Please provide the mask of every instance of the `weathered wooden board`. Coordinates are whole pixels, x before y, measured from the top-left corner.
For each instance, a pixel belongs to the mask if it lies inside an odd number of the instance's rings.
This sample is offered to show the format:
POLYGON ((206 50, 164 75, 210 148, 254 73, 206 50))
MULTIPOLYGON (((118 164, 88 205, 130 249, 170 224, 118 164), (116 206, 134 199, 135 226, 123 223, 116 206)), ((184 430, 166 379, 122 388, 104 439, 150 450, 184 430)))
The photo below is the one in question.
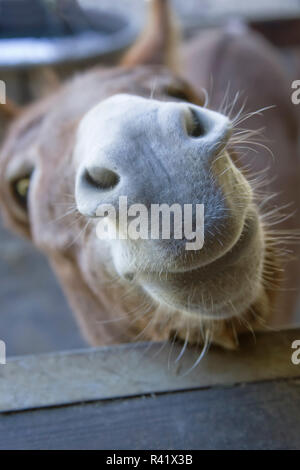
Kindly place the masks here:
POLYGON ((142 397, 51 409, 46 409, 0 416, 0 449, 138 449, 189 449, 300 449, 300 380, 292 380, 284 382, 273 381, 267 383, 249 384, 227 388, 216 388, 156 396, 142 397))
POLYGON ((292 350, 291 345, 295 339, 300 339, 300 329, 257 334, 256 343, 251 335, 242 340, 239 351, 229 352, 216 348, 211 349, 193 371, 186 374, 199 355, 199 351, 188 349, 180 361, 175 362, 181 350, 181 346, 164 345, 160 343, 141 343, 74 352, 35 356, 26 356, 10 361, 4 366, 0 366, 0 411, 9 411, 116 398, 140 395, 209 387, 219 385, 229 385, 246 382, 285 378, 300 378, 300 366, 295 366, 291 361, 292 350))

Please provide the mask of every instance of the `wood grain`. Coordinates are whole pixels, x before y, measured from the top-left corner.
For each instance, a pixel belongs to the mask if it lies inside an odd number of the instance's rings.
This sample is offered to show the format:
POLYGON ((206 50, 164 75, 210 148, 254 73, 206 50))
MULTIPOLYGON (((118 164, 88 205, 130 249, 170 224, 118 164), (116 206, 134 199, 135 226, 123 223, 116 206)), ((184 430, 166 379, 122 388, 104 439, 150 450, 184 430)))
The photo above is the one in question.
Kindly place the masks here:
POLYGON ((35 356, 25 356, 15 360, 10 360, 6 366, 0 366, 0 411, 9 411, 116 398, 121 398, 139 395, 210 387, 265 380, 300 377, 300 366, 293 365, 291 361, 292 350, 291 345, 295 339, 300 339, 300 329, 257 334, 255 339, 250 335, 244 337, 237 352, 229 352, 213 347, 192 372, 186 374, 200 354, 198 350, 188 349, 181 360, 176 362, 181 350, 181 345, 164 345, 160 343, 139 343, 66 353, 35 356))
POLYGON ((132 450, 151 449, 184 449, 188 450, 199 449, 300 449, 300 383, 298 379, 291 381, 241 385, 234 387, 203 390, 104 402, 6 415, 0 416, 0 449, 128 449, 132 450))

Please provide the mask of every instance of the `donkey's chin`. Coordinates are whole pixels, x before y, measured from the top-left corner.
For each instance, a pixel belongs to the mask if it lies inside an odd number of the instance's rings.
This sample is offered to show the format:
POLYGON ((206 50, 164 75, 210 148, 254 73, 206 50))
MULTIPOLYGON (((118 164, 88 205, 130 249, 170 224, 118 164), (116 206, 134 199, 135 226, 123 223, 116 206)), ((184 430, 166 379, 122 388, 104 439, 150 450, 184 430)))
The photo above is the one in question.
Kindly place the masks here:
POLYGON ((140 283, 148 295, 156 302, 172 310, 180 311, 185 315, 199 316, 205 319, 226 319, 243 315, 256 300, 260 294, 262 287, 264 256, 265 249, 263 228, 255 210, 248 215, 241 235, 233 247, 221 257, 209 264, 201 268, 188 270, 178 273, 161 271, 159 275, 148 273, 140 278, 140 283))

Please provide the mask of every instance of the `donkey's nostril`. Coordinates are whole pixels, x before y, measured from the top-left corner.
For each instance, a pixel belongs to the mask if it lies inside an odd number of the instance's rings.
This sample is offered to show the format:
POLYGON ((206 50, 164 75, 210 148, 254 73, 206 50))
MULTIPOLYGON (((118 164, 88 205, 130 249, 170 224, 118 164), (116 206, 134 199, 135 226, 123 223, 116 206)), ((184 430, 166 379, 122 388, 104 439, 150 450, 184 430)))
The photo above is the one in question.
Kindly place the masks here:
POLYGON ((205 124, 205 123, 199 114, 193 109, 189 109, 189 112, 187 116, 186 122, 186 126, 187 134, 191 137, 197 138, 198 137, 204 137, 207 131, 205 124))
POLYGON ((202 149, 203 153, 209 157, 213 157, 225 148, 231 135, 231 124, 228 118, 222 114, 208 109, 194 106, 184 107, 184 116, 185 136, 189 136, 188 143, 191 144, 195 144, 197 148, 202 149))
POLYGON ((106 190, 113 189, 119 183, 120 179, 119 175, 113 171, 106 168, 100 167, 91 167, 93 168, 86 169, 84 173, 84 177, 85 181, 88 185, 93 187, 99 190, 106 190))

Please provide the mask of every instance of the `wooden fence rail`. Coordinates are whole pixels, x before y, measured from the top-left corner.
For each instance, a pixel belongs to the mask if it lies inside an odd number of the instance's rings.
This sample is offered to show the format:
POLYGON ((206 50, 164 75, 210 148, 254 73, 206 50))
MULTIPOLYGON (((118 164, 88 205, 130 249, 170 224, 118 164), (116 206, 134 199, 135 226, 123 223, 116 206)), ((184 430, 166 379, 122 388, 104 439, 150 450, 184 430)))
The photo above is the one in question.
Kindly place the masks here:
POLYGON ((176 361, 181 349, 180 345, 153 343, 140 343, 73 352, 35 356, 26 356, 10 360, 0 367, 0 449, 159 449, 300 448, 300 365, 292 363, 292 343, 300 338, 300 329, 257 334, 255 342, 252 336, 245 337, 238 352, 228 352, 215 348, 209 351, 197 368, 187 373, 200 352, 189 348, 180 360, 176 361))

